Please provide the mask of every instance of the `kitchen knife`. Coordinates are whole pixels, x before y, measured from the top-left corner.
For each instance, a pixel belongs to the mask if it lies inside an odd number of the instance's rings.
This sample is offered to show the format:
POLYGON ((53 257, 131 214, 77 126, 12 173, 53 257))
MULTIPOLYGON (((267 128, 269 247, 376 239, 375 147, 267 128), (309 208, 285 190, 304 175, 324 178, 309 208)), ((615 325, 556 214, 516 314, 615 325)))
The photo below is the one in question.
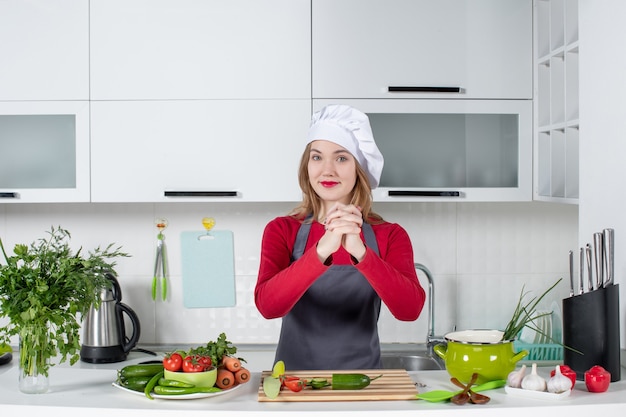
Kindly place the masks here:
POLYGON ((584 293, 584 279, 585 257, 585 249, 581 247, 579 251, 579 288, 578 293, 579 295, 584 293))
POLYGON ((591 246, 588 242, 586 245, 586 258, 588 274, 588 292, 593 291, 593 278, 592 257, 592 251, 591 246))
POLYGON ((608 228, 603 230, 604 250, 604 259, 606 274, 606 278, 604 281, 603 286, 606 287, 609 285, 613 284, 614 278, 614 229, 608 228))
POLYGON ((603 286, 604 274, 604 268, 603 255, 604 251, 603 244, 603 235, 600 231, 593 234, 594 251, 594 255, 596 274, 596 282, 593 289, 597 289, 603 286))
POLYGON ((569 267, 570 287, 570 296, 571 298, 574 294, 574 270, 573 272, 574 265, 573 256, 573 252, 571 249, 569 252, 569 267))

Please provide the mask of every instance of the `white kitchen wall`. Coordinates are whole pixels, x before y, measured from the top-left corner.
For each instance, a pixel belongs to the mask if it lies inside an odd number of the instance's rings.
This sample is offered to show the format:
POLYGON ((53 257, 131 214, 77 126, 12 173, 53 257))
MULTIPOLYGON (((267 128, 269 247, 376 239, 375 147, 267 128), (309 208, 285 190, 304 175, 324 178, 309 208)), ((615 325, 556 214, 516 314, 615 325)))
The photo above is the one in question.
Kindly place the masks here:
MULTIPOLYGON (((592 241, 593 233, 608 227, 615 229, 615 284, 621 284, 620 295, 621 348, 626 350, 626 288, 624 278, 626 274, 626 252, 623 245, 626 228, 626 195, 621 188, 621 181, 626 173, 624 158, 626 154, 626 141, 624 137, 626 126, 624 99, 626 92, 626 85, 623 81, 626 70, 626 55, 614 51, 622 50, 626 31, 623 22, 626 12, 626 3, 620 0, 607 0, 603 1, 579 0, 580 42, 580 122, 581 130, 580 153, 580 194, 579 245, 592 241)), ((626 367, 626 353, 622 353, 622 364, 626 367)))
MULTIPOLYGON (((256 311, 253 295, 259 261, 260 243, 265 224, 272 218, 285 214, 294 206, 290 203, 188 203, 166 204, 0 204, 0 236, 8 250, 18 243, 29 243, 41 237, 53 226, 60 225, 72 233, 72 247, 88 250, 113 243, 121 245, 133 257, 120 259, 117 268, 124 302, 138 313, 141 324, 140 344, 188 344, 203 343, 224 332, 232 342, 243 344, 272 344, 277 342, 281 320, 266 320, 256 311), (231 308, 185 309, 182 302, 180 232, 191 230, 202 230, 201 219, 207 216, 215 217, 217 223, 214 229, 233 230, 235 239, 235 262, 237 305, 231 308), (167 301, 152 301, 150 291, 157 231, 153 221, 158 217, 168 218, 169 226, 165 231, 170 263, 170 295, 167 301)), ((527 203, 378 203, 374 208, 388 220, 402 224, 411 236, 415 254, 414 260, 427 266, 435 278, 435 332, 440 335, 454 329, 485 328, 503 328, 514 308, 522 287, 536 295, 560 278, 565 278, 546 301, 546 308, 554 300, 558 301, 568 294, 567 252, 577 246, 578 208, 572 205, 531 202, 527 203)), ((428 316, 426 307, 417 322, 397 322, 385 309, 380 320, 381 340, 386 343, 425 342, 428 316)), ((427 289, 425 276, 419 279, 427 289)))

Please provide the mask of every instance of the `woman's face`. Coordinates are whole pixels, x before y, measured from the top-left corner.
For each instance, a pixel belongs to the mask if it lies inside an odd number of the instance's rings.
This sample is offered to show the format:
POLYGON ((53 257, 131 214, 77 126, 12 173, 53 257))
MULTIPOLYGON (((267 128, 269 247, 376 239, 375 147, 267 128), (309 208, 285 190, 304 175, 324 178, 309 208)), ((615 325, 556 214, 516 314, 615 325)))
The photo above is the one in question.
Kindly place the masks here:
POLYGON ((308 162, 308 172, 310 184, 319 197, 327 203, 340 202, 347 205, 350 201, 352 192, 357 179, 355 158, 344 148, 332 142, 323 140, 316 140, 311 143, 310 152, 308 162))

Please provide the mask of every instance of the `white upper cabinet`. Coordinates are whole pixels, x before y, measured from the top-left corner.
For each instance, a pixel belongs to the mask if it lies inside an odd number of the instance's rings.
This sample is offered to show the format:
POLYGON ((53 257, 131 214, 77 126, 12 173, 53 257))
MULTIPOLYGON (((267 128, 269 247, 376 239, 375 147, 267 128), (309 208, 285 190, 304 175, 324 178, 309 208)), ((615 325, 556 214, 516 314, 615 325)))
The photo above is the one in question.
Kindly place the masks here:
POLYGON ((91 0, 91 100, 176 99, 253 99, 262 98, 293 99, 310 98, 310 47, 311 25, 309 0, 107 0, 91 0))
POLYGON ((312 12, 313 98, 409 98, 532 99, 532 45, 532 0, 312 0, 312 12))
POLYGON ((1 0, 0 8, 0 100, 87 100, 89 96, 89 0, 1 0))
POLYGON ((310 100, 174 100, 162 101, 150 100, 146 101, 104 101, 92 102, 92 201, 97 202, 280 201, 299 201, 301 197, 297 176, 299 158, 303 150, 310 116, 310 100))
POLYGON ((90 197, 89 113, 89 101, 0 101, 0 203, 88 202, 90 197))
POLYGON ((314 110, 331 103, 352 105, 368 115, 376 142, 384 157, 384 165, 379 187, 372 191, 375 201, 411 202, 438 201, 468 202, 473 201, 530 201, 532 197, 532 100, 395 100, 361 99, 345 100, 314 100, 314 110))

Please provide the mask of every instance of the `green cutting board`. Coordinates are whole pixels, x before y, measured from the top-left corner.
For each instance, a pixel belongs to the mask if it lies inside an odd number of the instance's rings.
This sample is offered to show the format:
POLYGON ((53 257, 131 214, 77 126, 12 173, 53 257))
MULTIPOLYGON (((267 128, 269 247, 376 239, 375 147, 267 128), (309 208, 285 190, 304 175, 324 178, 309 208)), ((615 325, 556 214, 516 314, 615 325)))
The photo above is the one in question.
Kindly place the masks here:
POLYGON ((184 306, 190 308, 231 307, 236 305, 235 277, 234 268, 234 244, 232 231, 224 230, 212 230, 208 233, 204 231, 185 231, 181 233, 182 280, 183 284, 183 296, 184 306))

